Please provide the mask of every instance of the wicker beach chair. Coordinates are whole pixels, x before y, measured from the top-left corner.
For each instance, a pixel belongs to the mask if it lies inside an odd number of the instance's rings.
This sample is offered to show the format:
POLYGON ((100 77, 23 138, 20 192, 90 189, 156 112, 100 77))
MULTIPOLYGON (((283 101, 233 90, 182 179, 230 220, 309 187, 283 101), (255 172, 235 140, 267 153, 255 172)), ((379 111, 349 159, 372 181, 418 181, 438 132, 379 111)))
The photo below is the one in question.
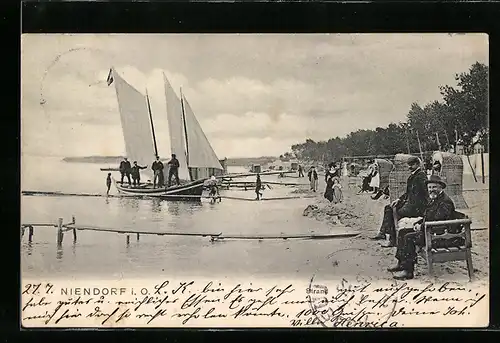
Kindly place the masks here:
POLYGON ((390 174, 394 167, 393 163, 386 159, 375 159, 375 163, 376 162, 378 166, 378 170, 380 177, 380 183, 379 188, 382 190, 389 186, 389 180, 390 174))
POLYGON ((407 162, 408 158, 414 155, 402 154, 395 154, 394 160, 393 167, 389 175, 389 183, 390 201, 392 202, 406 192, 407 184, 407 180, 411 173, 408 169, 407 162))
POLYGON ((463 196, 463 162, 461 156, 446 152, 433 152, 432 161, 434 165, 440 166, 440 169, 433 169, 432 173, 441 177, 447 183, 446 193, 453 201, 456 209, 467 209, 468 206, 463 196))

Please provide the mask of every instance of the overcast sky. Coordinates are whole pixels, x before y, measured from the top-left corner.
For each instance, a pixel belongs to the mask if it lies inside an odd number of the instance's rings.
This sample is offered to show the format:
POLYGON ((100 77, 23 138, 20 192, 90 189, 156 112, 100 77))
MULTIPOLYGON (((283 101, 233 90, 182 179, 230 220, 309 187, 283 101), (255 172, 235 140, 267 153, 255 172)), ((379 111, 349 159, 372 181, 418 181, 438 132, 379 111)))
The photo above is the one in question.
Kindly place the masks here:
MULTIPOLYGON (((307 138, 322 140, 347 134, 358 129, 371 129, 404 120, 412 102, 423 104, 441 98, 438 86, 446 84, 455 85, 454 73, 464 72, 476 61, 488 64, 488 37, 481 34, 455 35, 442 34, 298 35, 29 35, 22 36, 22 149, 25 154, 61 156, 122 155, 125 151, 114 87, 108 87, 105 82, 109 67, 114 66, 128 82, 142 92, 147 88, 152 100, 153 114, 160 113, 164 105, 161 72, 165 72, 176 92, 181 87, 214 149, 219 157, 278 155, 290 149, 291 144, 302 142, 307 138)), ((160 146, 165 123, 159 118, 158 137, 160 146)))

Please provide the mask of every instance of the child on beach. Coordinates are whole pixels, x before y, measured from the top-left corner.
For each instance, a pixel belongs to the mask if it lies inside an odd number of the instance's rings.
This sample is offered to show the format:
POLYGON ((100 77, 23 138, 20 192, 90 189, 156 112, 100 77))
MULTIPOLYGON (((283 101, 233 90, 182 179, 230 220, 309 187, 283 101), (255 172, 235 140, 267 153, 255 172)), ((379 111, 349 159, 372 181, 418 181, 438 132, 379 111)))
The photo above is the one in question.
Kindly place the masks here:
POLYGON ((332 185, 333 191, 333 203, 342 202, 343 199, 342 188, 342 187, 340 183, 340 179, 338 177, 334 177, 336 178, 333 178, 333 187, 332 185))
POLYGON ((109 193, 111 186, 112 182, 111 177, 111 173, 108 173, 106 181, 107 189, 107 193, 105 194, 109 195, 109 193))

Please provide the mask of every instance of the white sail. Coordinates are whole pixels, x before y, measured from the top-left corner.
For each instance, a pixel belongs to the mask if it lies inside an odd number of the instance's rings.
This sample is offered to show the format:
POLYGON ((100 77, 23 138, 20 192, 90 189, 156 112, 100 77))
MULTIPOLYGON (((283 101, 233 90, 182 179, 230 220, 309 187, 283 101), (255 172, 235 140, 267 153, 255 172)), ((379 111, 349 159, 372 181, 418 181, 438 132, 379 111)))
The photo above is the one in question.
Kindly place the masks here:
POLYGON ((145 96, 128 83, 113 69, 111 73, 115 87, 117 97, 127 156, 132 165, 135 160, 141 166, 147 166, 147 169, 140 171, 152 180, 151 162, 154 160, 155 151, 151 128, 151 124, 145 96))
POLYGON ((187 136, 188 158, 188 165, 192 168, 212 168, 221 170, 223 169, 217 156, 210 144, 201 127, 195 116, 193 111, 186 98, 183 97, 187 136))
MULTIPOLYGON (((190 180, 188 165, 187 161, 185 136, 181 105, 180 101, 165 75, 163 73, 164 80, 168 125, 170 138, 171 154, 175 154, 180 164, 179 171, 179 178, 182 180, 190 180)), ((168 168, 165 168, 167 178, 168 176, 168 168)), ((166 156, 164 157, 168 158, 171 156, 166 156)))

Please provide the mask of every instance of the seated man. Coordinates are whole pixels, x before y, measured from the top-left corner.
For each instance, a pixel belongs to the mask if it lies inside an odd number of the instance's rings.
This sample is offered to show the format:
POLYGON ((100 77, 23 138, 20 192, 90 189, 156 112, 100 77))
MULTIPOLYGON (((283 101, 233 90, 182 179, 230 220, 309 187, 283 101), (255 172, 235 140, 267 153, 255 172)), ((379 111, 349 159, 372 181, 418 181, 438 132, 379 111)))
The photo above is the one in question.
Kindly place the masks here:
POLYGON ((393 209, 394 207, 399 218, 408 217, 422 217, 428 198, 427 190, 425 183, 427 179, 426 175, 421 169, 421 163, 419 158, 412 156, 407 161, 408 167, 411 173, 407 181, 407 190, 403 195, 384 208, 383 220, 378 234, 371 239, 380 240, 385 239, 387 233, 389 236, 389 241, 382 245, 385 247, 392 247, 396 246, 396 230, 393 215, 393 209))
MULTIPOLYGON (((400 280, 412 279, 414 272, 414 266, 416 258, 416 245, 423 246, 425 237, 424 233, 421 229, 421 224, 417 223, 413 228, 400 230, 398 237, 396 257, 398 261, 397 265, 388 269, 391 272, 399 272, 393 277, 400 280)), ((448 220, 452 219, 455 212, 455 207, 453 202, 443 190, 447 187, 438 175, 431 175, 428 181, 426 182, 430 200, 424 212, 423 219, 426 222, 433 221, 448 220)))

